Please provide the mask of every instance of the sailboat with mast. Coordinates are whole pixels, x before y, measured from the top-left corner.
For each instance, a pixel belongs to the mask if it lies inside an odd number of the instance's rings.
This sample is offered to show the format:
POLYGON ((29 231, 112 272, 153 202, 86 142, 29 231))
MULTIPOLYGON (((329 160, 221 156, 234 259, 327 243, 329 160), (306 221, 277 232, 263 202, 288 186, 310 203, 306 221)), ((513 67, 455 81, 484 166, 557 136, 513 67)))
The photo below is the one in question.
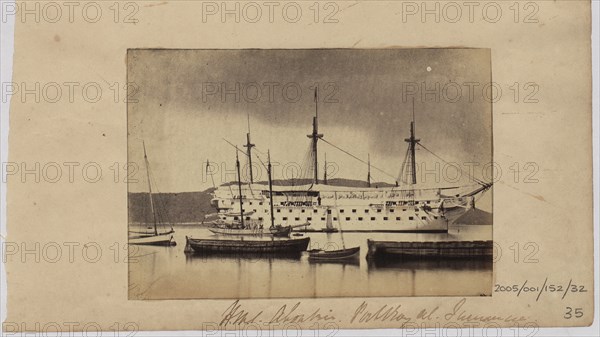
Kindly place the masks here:
POLYGON ((144 245, 167 246, 175 246, 176 244, 173 237, 175 231, 171 225, 170 230, 163 232, 159 232, 159 218, 157 208, 155 204, 150 176, 149 163, 144 142, 143 141, 144 159, 146 169, 148 184, 148 196, 150 208, 152 214, 153 220, 152 226, 146 226, 146 231, 138 230, 129 230, 129 239, 128 243, 134 245, 144 245))
POLYGON ((316 261, 337 261, 357 258, 360 254, 360 246, 348 248, 346 248, 345 242, 343 234, 343 230, 341 225, 341 221, 338 217, 339 232, 341 237, 342 249, 336 250, 313 250, 309 251, 309 260, 316 261))

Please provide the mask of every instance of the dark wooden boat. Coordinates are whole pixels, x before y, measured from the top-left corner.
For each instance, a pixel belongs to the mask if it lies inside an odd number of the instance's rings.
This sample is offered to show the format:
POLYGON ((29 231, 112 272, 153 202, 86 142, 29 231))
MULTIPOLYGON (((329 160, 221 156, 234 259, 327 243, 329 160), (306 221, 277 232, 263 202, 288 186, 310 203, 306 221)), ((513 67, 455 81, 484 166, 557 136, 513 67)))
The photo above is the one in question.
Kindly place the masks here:
POLYGON ((374 258, 389 257, 393 258, 418 259, 461 259, 484 258, 493 258, 493 243, 491 240, 485 241, 430 241, 426 242, 416 241, 382 241, 368 240, 368 258, 374 258))
POLYGON ((186 248, 187 252, 198 254, 227 253, 231 254, 242 253, 265 254, 299 254, 307 248, 311 238, 293 239, 250 240, 242 238, 238 240, 220 239, 194 239, 186 236, 187 243, 186 248))
POLYGON ((309 260, 340 260, 351 259, 359 257, 360 247, 354 247, 352 248, 329 251, 319 250, 313 251, 315 250, 309 252, 309 260))

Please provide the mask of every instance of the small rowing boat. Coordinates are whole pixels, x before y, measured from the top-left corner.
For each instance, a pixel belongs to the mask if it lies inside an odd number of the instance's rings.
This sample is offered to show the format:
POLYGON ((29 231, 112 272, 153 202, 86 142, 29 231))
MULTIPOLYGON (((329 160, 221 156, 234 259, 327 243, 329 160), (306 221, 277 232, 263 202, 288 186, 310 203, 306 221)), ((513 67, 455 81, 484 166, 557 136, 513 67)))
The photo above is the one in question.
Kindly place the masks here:
POLYGON ((329 251, 321 250, 309 251, 309 260, 317 261, 318 260, 326 261, 335 260, 340 260, 351 259, 359 257, 360 247, 354 247, 352 248, 329 251))
MULTIPOLYGON (((360 246, 356 247, 346 248, 341 224, 341 220, 338 218, 339 233, 341 237, 343 249, 335 250, 313 250, 309 251, 309 261, 336 261, 352 259, 359 257, 360 250, 360 246)), ((327 229, 334 229, 330 219, 331 215, 331 211, 329 208, 327 211, 328 220, 327 218, 327 229)), ((337 207, 337 203, 335 203, 336 209, 337 207)))

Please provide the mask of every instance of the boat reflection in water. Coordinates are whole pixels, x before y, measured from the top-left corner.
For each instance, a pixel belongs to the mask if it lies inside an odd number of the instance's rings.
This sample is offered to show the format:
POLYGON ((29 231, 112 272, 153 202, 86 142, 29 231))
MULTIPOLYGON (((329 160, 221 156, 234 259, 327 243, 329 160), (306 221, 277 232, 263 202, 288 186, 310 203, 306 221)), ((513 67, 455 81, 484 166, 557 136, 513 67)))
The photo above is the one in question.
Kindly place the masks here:
POLYGON ((185 253, 186 263, 192 264, 197 263, 217 263, 221 262, 225 263, 230 262, 241 262, 254 263, 263 262, 272 263, 273 261, 295 263, 300 263, 303 254, 288 254, 278 255, 259 253, 249 253, 239 254, 221 253, 203 254, 185 253))
POLYGON ((487 270, 491 271, 493 267, 493 263, 492 259, 475 259, 473 260, 457 259, 383 259, 377 258, 379 259, 368 259, 367 261, 368 271, 370 272, 389 270, 444 270, 448 271, 475 270, 487 270))
POLYGON ((311 264, 320 264, 347 265, 359 267, 361 263, 360 255, 358 251, 355 255, 338 258, 324 258, 320 259, 309 256, 307 261, 311 264))

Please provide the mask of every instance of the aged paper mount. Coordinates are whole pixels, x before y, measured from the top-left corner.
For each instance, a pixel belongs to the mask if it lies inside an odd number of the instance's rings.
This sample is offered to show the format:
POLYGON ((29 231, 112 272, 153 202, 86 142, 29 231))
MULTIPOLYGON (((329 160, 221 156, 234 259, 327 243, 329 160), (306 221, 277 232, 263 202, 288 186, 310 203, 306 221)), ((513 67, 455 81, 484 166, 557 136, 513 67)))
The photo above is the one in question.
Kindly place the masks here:
POLYGON ((474 2, 270 2, 134 1, 125 3, 30 1, 2 4, 2 16, 14 22, 13 79, 3 84, 2 98, 10 103, 8 157, 2 167, 7 183, 6 236, 2 238, 7 287, 6 333, 60 331, 255 330, 403 328, 490 329, 515 326, 522 335, 534 334, 542 327, 579 327, 591 325, 595 317, 592 171, 591 6, 590 1, 474 2))

